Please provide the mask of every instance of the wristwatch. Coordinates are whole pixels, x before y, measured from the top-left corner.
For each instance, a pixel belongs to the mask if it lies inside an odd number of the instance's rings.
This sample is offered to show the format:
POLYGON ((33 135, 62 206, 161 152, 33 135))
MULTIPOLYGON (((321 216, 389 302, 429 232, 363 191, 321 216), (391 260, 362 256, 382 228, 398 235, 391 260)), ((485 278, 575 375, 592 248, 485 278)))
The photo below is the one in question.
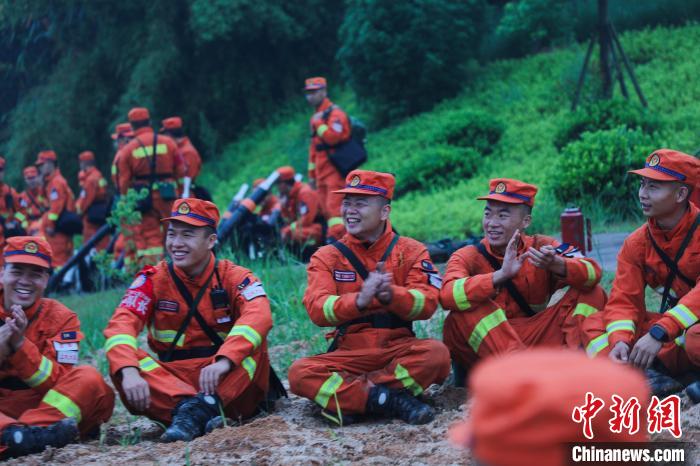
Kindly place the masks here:
POLYGON ((655 324, 650 328, 649 333, 654 339, 660 342, 669 342, 669 337, 666 331, 661 325, 655 324))

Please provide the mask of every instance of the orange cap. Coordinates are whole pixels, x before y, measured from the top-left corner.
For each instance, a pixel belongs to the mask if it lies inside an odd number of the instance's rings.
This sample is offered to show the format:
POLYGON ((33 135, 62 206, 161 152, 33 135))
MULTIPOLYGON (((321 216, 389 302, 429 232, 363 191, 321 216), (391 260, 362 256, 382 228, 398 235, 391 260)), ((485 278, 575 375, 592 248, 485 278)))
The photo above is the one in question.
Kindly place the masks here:
POLYGON ((129 122, 141 121, 150 119, 150 115, 148 109, 139 107, 131 109, 128 113, 128 118, 129 122))
POLYGON ((493 200, 513 204, 524 204, 533 207, 538 188, 534 185, 528 184, 518 180, 503 178, 489 180, 489 187, 490 191, 488 195, 476 198, 479 200, 493 200))
POLYGON ((7 237, 3 255, 6 263, 16 263, 36 265, 49 269, 51 268, 52 251, 51 247, 47 241, 41 237, 35 236, 17 236, 8 238, 7 237))
POLYGON ((5 168, 6 162, 4 157, 0 156, 0 169, 4 169, 5 168))
POLYGON ((173 204, 171 216, 161 219, 162 222, 169 221, 180 221, 198 227, 209 226, 216 229, 220 218, 219 209, 211 202, 195 198, 177 199, 173 204))
POLYGON ((178 129, 182 129, 182 119, 179 117, 172 117, 162 120, 162 128, 166 130, 178 129))
POLYGON ((305 85, 304 90, 315 90, 325 88, 327 84, 326 78, 322 77, 313 77, 305 79, 305 85))
POLYGON ((39 175, 38 168, 37 170, 36 166, 32 165, 32 166, 25 167, 23 170, 23 176, 26 178, 35 177, 39 175))
POLYGON ((118 123, 115 128, 115 132, 111 136, 113 140, 115 140, 120 137, 129 137, 133 136, 133 132, 130 123, 118 123))
POLYGON ((680 182, 694 187, 699 180, 700 162, 696 157, 677 151, 669 149, 660 149, 655 151, 646 158, 645 168, 636 170, 629 171, 629 172, 652 179, 662 181, 673 181, 680 182))
POLYGON ((473 403, 467 421, 451 427, 449 434, 452 443, 470 447, 477 461, 498 466, 561 465, 567 464, 567 443, 588 442, 583 433, 583 425, 574 421, 572 415, 574 408, 585 404, 587 391, 604 401, 605 405, 592 420, 594 442, 642 442, 648 439, 643 425, 635 435, 624 429, 620 434, 612 433, 609 424, 612 414, 610 410, 613 393, 626 401, 635 396, 641 405, 640 413, 645 413, 650 399, 650 390, 641 373, 629 367, 611 362, 606 358, 589 359, 583 352, 548 349, 533 349, 489 359, 475 369, 471 377, 469 392, 473 403))
POLYGON ((37 160, 34 164, 39 165, 47 161, 57 161, 57 154, 52 150, 43 150, 45 151, 40 151, 38 155, 37 160))
POLYGON ((279 180, 282 181, 287 181, 294 180, 296 174, 294 168, 290 166, 284 166, 279 168, 278 167, 277 171, 279 175, 279 180))
POLYGON ((395 184, 395 180, 394 176, 388 173, 363 170, 352 170, 346 177, 346 185, 344 189, 333 191, 336 194, 350 194, 373 195, 381 196, 391 200, 393 196, 395 184))
POLYGON ((95 161, 95 156, 93 152, 91 151, 84 151, 79 154, 79 161, 95 161))

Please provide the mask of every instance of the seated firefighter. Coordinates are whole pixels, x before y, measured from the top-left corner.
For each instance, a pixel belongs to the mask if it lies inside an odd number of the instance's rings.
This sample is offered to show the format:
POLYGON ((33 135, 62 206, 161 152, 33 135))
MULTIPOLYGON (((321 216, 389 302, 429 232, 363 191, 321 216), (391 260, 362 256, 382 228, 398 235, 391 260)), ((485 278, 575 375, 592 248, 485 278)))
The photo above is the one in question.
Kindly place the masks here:
POLYGON ((668 149, 659 149, 646 159, 645 168, 630 172, 640 176, 639 197, 642 211, 649 221, 627 237, 618 255, 617 269, 609 300, 603 313, 596 315, 584 324, 589 356, 607 356, 617 362, 626 363, 644 369, 654 366, 654 370, 649 373, 652 390, 661 395, 682 389, 670 376, 682 375, 692 369, 700 370, 700 326, 696 325, 700 315, 700 288, 696 285, 700 277, 700 210, 689 201, 692 190, 700 180, 700 161, 692 156, 668 149), (647 286, 661 294, 660 310, 648 310, 645 300, 645 291, 647 286))
POLYGON ((324 219, 320 211, 320 205, 317 193, 306 183, 296 181, 294 169, 290 166, 278 168, 279 177, 277 187, 281 197, 281 211, 284 224, 280 232, 281 237, 283 242, 291 247, 302 251, 306 248, 314 248, 322 242, 324 219))
POLYGON ((581 323, 589 315, 603 309, 606 299, 604 291, 597 285, 601 277, 601 269, 594 260, 582 256, 577 249, 566 244, 560 245, 552 238, 540 235, 529 236, 524 233, 531 223, 531 214, 537 190, 535 186, 511 179, 495 179, 490 181, 490 193, 477 199, 486 201, 482 223, 485 237, 478 245, 464 247, 455 252, 448 262, 440 297, 442 306, 449 312, 444 325, 444 341, 450 350, 455 366, 456 383, 462 383, 466 371, 482 358, 536 346, 564 346, 576 349, 582 345, 581 323))
POLYGON ((170 425, 160 439, 167 442, 193 439, 222 424, 221 412, 234 419, 245 418, 256 413, 258 405, 266 396, 270 371, 266 340, 272 321, 269 302, 262 284, 250 271, 227 260, 217 260, 212 251, 215 244, 219 212, 214 203, 192 198, 175 200, 171 216, 162 220, 168 223, 165 246, 172 263, 162 261, 156 265, 143 268, 127 291, 104 332, 106 339, 105 348, 112 378, 128 411, 170 425), (145 351, 138 348, 137 337, 148 326, 148 346, 158 356, 155 360, 145 351))
POLYGON ((114 393, 96 369, 90 366, 77 366, 79 343, 82 339, 79 320, 73 312, 57 301, 43 297, 51 273, 52 251, 48 242, 39 237, 20 236, 8 239, 4 252, 5 265, 1 277, 0 317, 3 323, 0 327, 0 451, 4 456, 19 456, 39 452, 49 446, 61 447, 76 440, 78 436, 90 436, 99 432, 99 426, 110 419, 114 405, 114 393))
POLYGON ((348 173, 345 188, 333 193, 343 196, 341 211, 347 232, 340 241, 320 248, 312 257, 308 270, 308 286, 303 301, 312 321, 321 327, 337 326, 334 340, 328 353, 296 360, 289 371, 290 388, 294 393, 313 400, 323 408, 325 417, 342 425, 355 416, 367 413, 398 417, 411 424, 429 423, 434 417, 433 410, 417 398, 432 383, 441 383, 449 374, 449 354, 444 345, 436 340, 415 338, 411 321, 430 318, 436 310, 440 284, 440 278, 424 246, 415 240, 400 236, 392 230, 389 217, 395 181, 391 174, 360 170, 348 173))

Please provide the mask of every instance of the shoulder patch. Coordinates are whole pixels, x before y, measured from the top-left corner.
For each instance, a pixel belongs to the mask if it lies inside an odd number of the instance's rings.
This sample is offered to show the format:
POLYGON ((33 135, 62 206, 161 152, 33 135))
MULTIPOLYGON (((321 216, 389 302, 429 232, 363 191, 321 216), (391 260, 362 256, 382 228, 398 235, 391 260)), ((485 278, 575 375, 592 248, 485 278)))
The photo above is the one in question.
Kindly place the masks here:
POLYGON ((238 285, 237 286, 238 290, 242 290, 247 287, 250 283, 251 281, 249 277, 247 277, 238 285))
POLYGON ((136 289, 142 286, 143 286, 147 279, 145 274, 139 274, 129 287, 129 289, 136 289))
POLYGON ((299 214, 301 215, 305 215, 307 214, 309 210, 307 205, 303 202, 301 202, 299 206, 299 214))
POLYGON ((261 282, 254 282, 241 291, 242 296, 248 301, 250 301, 258 297, 262 296, 266 296, 266 293, 261 282))
POLYGON ((421 260, 421 266, 424 270, 428 271, 432 271, 434 270, 434 266, 433 265, 430 261, 426 260, 421 260))
POLYGON ((75 340, 77 337, 77 332, 73 331, 68 331, 70 332, 62 332, 61 335, 61 339, 64 340, 75 340))
POLYGON ((49 199, 52 200, 56 200, 60 197, 56 188, 53 188, 51 192, 50 193, 49 199))
POLYGON ((335 281, 342 282, 354 282, 357 280, 357 276, 356 272, 352 271, 334 270, 333 273, 335 281))

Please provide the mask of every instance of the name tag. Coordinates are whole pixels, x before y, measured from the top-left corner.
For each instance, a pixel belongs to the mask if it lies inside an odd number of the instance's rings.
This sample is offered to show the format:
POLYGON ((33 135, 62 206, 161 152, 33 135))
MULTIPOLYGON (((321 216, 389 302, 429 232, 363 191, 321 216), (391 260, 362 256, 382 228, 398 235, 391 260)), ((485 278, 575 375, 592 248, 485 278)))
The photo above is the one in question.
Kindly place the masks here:
POLYGON ((78 364, 78 351, 57 351, 57 362, 64 364, 78 364))
POLYGON ((340 282, 354 282, 357 280, 355 272, 351 271, 334 270, 334 280, 340 282))
POLYGON ((240 292, 247 301, 250 301, 255 298, 262 296, 266 296, 266 293, 261 283, 256 281, 240 292))
POLYGON ((174 301, 164 300, 159 300, 157 303, 157 310, 161 311, 170 312, 178 312, 179 305, 178 303, 174 301))
POLYGON ((64 351, 78 351, 79 347, 78 343, 74 342, 70 343, 66 343, 54 342, 54 347, 57 352, 64 351))
POLYGON ((226 323, 231 321, 231 317, 229 316, 223 316, 225 317, 221 317, 217 318, 217 323, 221 324, 222 323, 226 323))
POLYGON ((429 284, 433 286, 438 289, 441 289, 442 285, 442 278, 436 273, 432 274, 428 274, 429 276, 429 284))

